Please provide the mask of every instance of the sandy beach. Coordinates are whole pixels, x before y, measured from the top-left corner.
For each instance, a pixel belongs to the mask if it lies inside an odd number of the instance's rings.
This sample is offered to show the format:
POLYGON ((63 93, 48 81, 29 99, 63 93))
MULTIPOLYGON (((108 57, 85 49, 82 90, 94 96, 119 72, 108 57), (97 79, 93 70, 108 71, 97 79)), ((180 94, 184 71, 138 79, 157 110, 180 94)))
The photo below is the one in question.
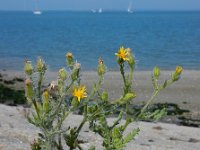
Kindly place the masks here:
MULTIPOLYGON (((194 112, 199 112, 200 108, 200 98, 199 100, 200 94, 200 71, 192 70, 184 70, 180 80, 162 91, 160 93, 155 102, 162 102, 162 103, 166 102, 175 103, 185 109, 188 109, 194 112)), ((149 99, 153 91, 151 80, 151 71, 136 71, 134 74, 133 88, 136 92, 137 96, 134 100, 134 102, 140 102, 149 99)), ((101 88, 107 90, 109 94, 109 98, 111 99, 119 98, 123 90, 122 88, 123 84, 121 76, 119 72, 115 71, 110 71, 105 74, 103 84, 101 88)), ((82 79, 81 81, 83 85, 86 85, 88 93, 93 85, 97 80, 97 73, 94 71, 84 71, 80 73, 82 79)), ((19 71, 1 71, 1 73, 3 80, 10 81, 14 78, 25 78, 24 73, 19 71)), ((56 80, 57 72, 47 72, 45 78, 44 84, 47 85, 53 80, 56 80)), ((161 71, 161 76, 160 81, 164 83, 164 79, 170 79, 172 71, 161 71)), ((16 83, 7 85, 19 89, 23 89, 23 82, 14 82, 16 83)))
MULTIPOLYGON (((154 149, 165 150, 171 149, 178 150, 198 150, 200 138, 199 128, 178 126, 174 124, 162 123, 155 123, 139 122, 135 124, 131 124, 130 128, 138 126, 141 128, 141 133, 136 138, 136 140, 128 144, 126 149, 131 150, 133 146, 137 150, 156 150, 154 149)), ((30 149, 29 144, 37 135, 35 131, 39 132, 39 130, 27 122, 27 121, 23 116, 25 110, 22 106, 14 107, 0 105, 0 147, 2 146, 6 150, 10 150, 14 148, 18 149, 30 149)), ((195 115, 199 120, 200 112, 200 99, 199 101, 200 93, 200 71, 184 70, 184 71, 180 80, 160 93, 156 101, 161 103, 168 102, 178 104, 181 108, 190 110, 190 114, 195 115)), ((151 71, 135 71, 133 87, 137 94, 137 98, 133 102, 134 104, 148 99, 153 91, 151 80, 151 71)), ((122 92, 122 80, 119 72, 116 71, 106 72, 102 88, 108 91, 110 99, 112 100, 119 97, 122 92)), ((24 82, 18 79, 24 79, 25 77, 24 73, 19 71, 1 71, 1 83, 13 89, 24 89, 24 82)), ((98 150, 102 150, 101 143, 101 138, 94 134, 95 133, 88 132, 87 124, 81 133, 80 138, 83 138, 86 143, 82 145, 84 149, 88 149, 89 146, 96 145, 98 150)), ((82 84, 86 85, 88 91, 90 91, 93 84, 97 79, 97 73, 94 71, 89 71, 85 72, 81 72, 82 84)), ((56 80, 57 72, 47 72, 44 84, 48 85, 52 80, 56 80)), ((161 71, 161 82, 170 77, 172 71, 161 71)), ((82 117, 76 115, 71 118, 77 118, 73 121, 66 121, 66 125, 68 124, 75 125, 82 117)), ((127 131, 129 133, 129 127, 127 131)))

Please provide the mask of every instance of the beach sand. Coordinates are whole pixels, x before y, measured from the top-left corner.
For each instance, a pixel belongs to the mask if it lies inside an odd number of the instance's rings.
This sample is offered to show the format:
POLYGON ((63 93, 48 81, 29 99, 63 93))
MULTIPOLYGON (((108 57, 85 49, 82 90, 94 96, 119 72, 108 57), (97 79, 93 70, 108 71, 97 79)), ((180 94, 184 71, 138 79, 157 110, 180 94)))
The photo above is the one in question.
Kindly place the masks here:
MULTIPOLYGON (((134 140, 127 144, 127 146, 124 150, 181 150, 199 150, 200 144, 200 132, 199 128, 187 127, 164 123, 137 122, 135 123, 131 123, 126 130, 125 134, 129 133, 131 130, 140 127, 140 134, 136 136, 135 140, 134 140)), ((30 143, 37 137, 37 133, 40 132, 39 129, 34 126, 27 121, 23 115, 29 110, 19 106, 17 107, 13 107, 7 106, 0 104, 0 150, 30 150, 30 143)), ((86 150, 92 145, 96 147, 96 150, 101 150, 104 148, 101 146, 102 142, 102 138, 98 135, 90 131, 89 132, 89 127, 88 123, 86 123, 80 133, 79 137, 80 141, 81 139, 84 143, 80 145, 86 150)), ((82 121, 82 116, 76 115, 70 115, 64 123, 64 127, 72 126, 76 126, 82 121)), ((113 120, 113 118, 109 118, 108 121, 111 123, 113 120)), ((64 147, 65 150, 68 150, 68 148, 64 147)))
MULTIPOLYGON (((174 103, 178 104, 181 108, 190 110, 193 112, 200 112, 200 71, 190 70, 184 70, 180 80, 162 91, 160 93, 156 99, 156 102, 160 102, 162 103, 167 102, 174 103)), ((134 74, 133 88, 136 92, 137 96, 134 100, 135 103, 147 100, 150 98, 153 91, 153 87, 151 81, 151 77, 152 71, 136 71, 134 74)), ((114 71, 110 71, 105 74, 103 82, 101 89, 105 89, 109 94, 109 98, 112 100, 120 97, 123 92, 123 84, 120 72, 114 71)), ((92 85, 96 82, 98 77, 96 71, 82 71, 81 74, 81 83, 87 87, 87 92, 91 91, 92 85)), ((25 78, 24 73, 19 71, 0 71, 1 75, 3 76, 4 80, 11 80, 16 77, 20 77, 25 78)), ((44 84, 47 85, 53 80, 56 80, 57 72, 47 72, 45 78, 46 78, 44 84)), ((161 77, 159 81, 164 82, 165 79, 170 79, 172 71, 161 71, 161 77)), ((7 85, 13 87, 23 89, 24 84, 21 81, 20 83, 16 83, 12 85, 7 85)))
MULTIPOLYGON (((200 137, 199 128, 178 126, 174 124, 138 122, 130 125, 130 126, 127 130, 129 133, 131 128, 140 127, 141 131, 139 135, 137 136, 135 141, 130 142, 125 149, 130 150, 134 147, 135 150, 153 150, 157 149, 162 150, 189 150, 187 149, 195 150, 199 150, 200 137)), ((36 137, 39 130, 27 122, 27 121, 23 116, 25 110, 22 106, 14 107, 0 105, 0 146, 7 150, 15 149, 30 149, 29 144, 36 137)), ((184 70, 184 71, 180 80, 160 93, 155 102, 170 102, 178 104, 181 108, 188 109, 193 113, 196 113, 199 118, 200 116, 200 71, 196 71, 184 70)), ((134 75, 133 89, 136 91, 137 95, 136 99, 134 99, 133 103, 137 103, 145 100, 149 98, 153 91, 151 80, 151 71, 136 71, 134 75)), ((105 74, 104 80, 102 88, 109 92, 109 98, 112 100, 119 97, 123 91, 122 87, 123 85, 120 73, 112 71, 105 74)), ((86 125, 80 135, 80 139, 83 139, 86 143, 82 145, 84 149, 88 149, 88 146, 95 145, 98 150, 102 150, 101 143, 102 139, 94 133, 88 131, 88 125, 86 125)), ((82 84, 86 85, 88 91, 90 91, 93 84, 97 79, 97 73, 93 71, 81 72, 82 84)), ((2 79, 1 83, 13 81, 14 78, 26 78, 22 71, 1 71, 2 79)), ((52 80, 56 80, 56 72, 47 72, 44 84, 48 85, 52 80)), ((73 126, 81 120, 81 116, 73 115, 65 123, 73 126)), ((24 89, 24 82, 16 82, 15 80, 14 84, 7 84, 7 86, 17 89, 24 89)), ((172 71, 161 71, 161 81, 170 77, 172 71)), ((109 120, 112 121, 113 117, 109 120)))

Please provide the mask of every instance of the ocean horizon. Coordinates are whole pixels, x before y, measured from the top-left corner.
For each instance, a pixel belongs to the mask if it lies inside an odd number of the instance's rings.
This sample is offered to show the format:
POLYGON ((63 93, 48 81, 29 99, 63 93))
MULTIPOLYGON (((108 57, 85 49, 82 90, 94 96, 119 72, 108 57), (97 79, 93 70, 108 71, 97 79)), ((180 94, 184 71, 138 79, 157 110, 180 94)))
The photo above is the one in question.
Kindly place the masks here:
POLYGON ((104 11, 100 14, 87 11, 45 11, 40 15, 35 15, 30 11, 0 11, 0 69, 13 70, 22 70, 24 61, 28 59, 35 62, 38 56, 43 57, 50 70, 57 70, 65 65, 65 54, 69 51, 73 53, 78 62, 80 62, 83 70, 95 70, 98 63, 98 58, 102 56, 106 65, 110 70, 117 70, 118 68, 114 53, 117 52, 120 46, 128 47, 132 49, 136 59, 136 69, 141 70, 152 70, 153 66, 158 66, 163 69, 168 70, 173 69, 178 65, 184 66, 183 68, 191 70, 200 70, 200 22, 200 11, 137 11, 133 13, 129 13, 120 11, 104 11))

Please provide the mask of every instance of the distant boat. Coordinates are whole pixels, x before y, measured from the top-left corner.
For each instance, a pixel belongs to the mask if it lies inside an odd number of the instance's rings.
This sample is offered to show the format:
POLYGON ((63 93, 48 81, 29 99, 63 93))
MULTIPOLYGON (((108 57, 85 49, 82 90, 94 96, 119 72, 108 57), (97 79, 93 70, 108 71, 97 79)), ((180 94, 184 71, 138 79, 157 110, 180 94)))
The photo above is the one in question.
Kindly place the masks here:
POLYGON ((99 8, 98 12, 101 13, 102 13, 102 8, 99 8))
POLYGON ((42 13, 43 12, 38 9, 38 0, 36 0, 35 7, 35 11, 34 9, 33 14, 37 15, 41 15, 42 13))
POLYGON ((127 11, 129 13, 133 13, 132 7, 132 3, 130 1, 127 11))
POLYGON ((37 15, 41 15, 42 13, 42 12, 38 10, 34 10, 36 11, 33 11, 33 14, 37 15))

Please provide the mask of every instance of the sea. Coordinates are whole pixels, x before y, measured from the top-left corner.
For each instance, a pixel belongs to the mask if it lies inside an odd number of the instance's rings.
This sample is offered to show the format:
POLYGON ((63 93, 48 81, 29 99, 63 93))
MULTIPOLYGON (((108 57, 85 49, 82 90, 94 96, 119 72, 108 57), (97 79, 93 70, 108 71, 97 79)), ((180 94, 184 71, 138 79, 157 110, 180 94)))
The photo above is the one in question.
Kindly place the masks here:
POLYGON ((136 70, 152 70, 154 66, 159 66, 161 69, 168 70, 174 69, 178 64, 185 69, 194 70, 200 70, 200 11, 173 11, 169 12, 155 11, 137 12, 129 13, 120 11, 118 12, 105 12, 100 13, 64 11, 45 11, 40 15, 35 15, 31 12, 15 11, 0 11, 0 69, 11 70, 23 70, 24 60, 30 60, 35 63, 38 56, 42 56, 50 70, 55 71, 62 67, 65 67, 65 53, 72 52, 77 62, 80 62, 83 70, 95 70, 97 66, 99 57, 102 57, 107 68, 111 70, 118 70, 115 54, 121 46, 127 47, 131 48, 136 60, 136 70))

